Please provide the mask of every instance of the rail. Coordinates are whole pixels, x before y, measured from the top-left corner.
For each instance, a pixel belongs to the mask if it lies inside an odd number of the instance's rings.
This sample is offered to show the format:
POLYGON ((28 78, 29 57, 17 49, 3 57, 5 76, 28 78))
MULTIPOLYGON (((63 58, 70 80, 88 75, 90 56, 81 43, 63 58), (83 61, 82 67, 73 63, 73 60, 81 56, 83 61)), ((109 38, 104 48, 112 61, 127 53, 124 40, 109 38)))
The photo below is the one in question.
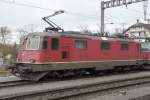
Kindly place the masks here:
POLYGON ((150 73, 148 72, 141 72, 137 73, 134 73, 122 75, 104 76, 105 77, 89 78, 73 80, 60 81, 56 82, 45 82, 34 84, 20 85, 16 87, 13 87, 0 89, 0 99, 7 100, 27 100, 25 99, 31 100, 29 99, 34 100, 38 99, 39 100, 43 99, 45 100, 58 99, 80 95, 94 92, 98 91, 102 91, 110 89, 118 88, 122 87, 126 87, 134 85, 141 84, 149 83, 150 81, 150 73))

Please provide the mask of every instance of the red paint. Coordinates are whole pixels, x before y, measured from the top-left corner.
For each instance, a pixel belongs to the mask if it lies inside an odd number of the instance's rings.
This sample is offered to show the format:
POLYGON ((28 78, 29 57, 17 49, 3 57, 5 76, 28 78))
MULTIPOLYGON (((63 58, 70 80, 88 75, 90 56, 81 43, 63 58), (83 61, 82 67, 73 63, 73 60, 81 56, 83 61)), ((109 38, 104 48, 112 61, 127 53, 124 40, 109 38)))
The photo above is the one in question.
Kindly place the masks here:
POLYGON ((143 58, 149 60, 150 60, 150 51, 146 51, 148 52, 143 52, 143 58))
MULTIPOLYGON (((36 63, 55 62, 64 62, 83 61, 98 61, 123 60, 133 60, 142 59, 143 57, 143 55, 140 49, 140 44, 136 42, 126 41, 125 42, 125 43, 129 43, 129 49, 127 50, 121 50, 121 43, 124 41, 118 40, 106 40, 104 41, 109 41, 111 45, 111 49, 109 50, 101 50, 100 45, 103 40, 89 39, 83 39, 88 41, 88 48, 86 49, 79 49, 75 48, 75 40, 80 40, 79 38, 71 37, 67 37, 61 36, 57 38, 60 40, 60 45, 59 50, 51 50, 51 39, 54 37, 49 36, 48 39, 48 50, 19 50, 18 53, 18 62, 31 62, 31 60, 35 60, 36 62, 36 63), (67 54, 68 58, 64 59, 62 57, 62 53, 64 52, 67 54)), ((146 54, 144 54, 144 58, 146 54)), ((150 59, 150 55, 149 53, 149 57, 150 59)))

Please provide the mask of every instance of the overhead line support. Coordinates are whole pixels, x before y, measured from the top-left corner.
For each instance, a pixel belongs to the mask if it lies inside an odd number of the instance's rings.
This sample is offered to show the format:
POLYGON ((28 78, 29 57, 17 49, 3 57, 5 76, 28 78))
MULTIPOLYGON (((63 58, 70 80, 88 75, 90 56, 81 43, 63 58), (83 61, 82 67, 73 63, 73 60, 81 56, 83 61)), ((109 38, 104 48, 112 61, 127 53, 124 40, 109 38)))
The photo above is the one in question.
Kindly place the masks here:
POLYGON ((105 23, 104 19, 105 21, 104 17, 104 13, 105 15, 104 11, 105 9, 110 8, 117 7, 125 5, 127 6, 127 5, 140 2, 144 1, 148 1, 146 0, 112 0, 108 1, 102 1, 101 4, 101 33, 104 33, 105 26, 104 28, 105 24, 105 23))

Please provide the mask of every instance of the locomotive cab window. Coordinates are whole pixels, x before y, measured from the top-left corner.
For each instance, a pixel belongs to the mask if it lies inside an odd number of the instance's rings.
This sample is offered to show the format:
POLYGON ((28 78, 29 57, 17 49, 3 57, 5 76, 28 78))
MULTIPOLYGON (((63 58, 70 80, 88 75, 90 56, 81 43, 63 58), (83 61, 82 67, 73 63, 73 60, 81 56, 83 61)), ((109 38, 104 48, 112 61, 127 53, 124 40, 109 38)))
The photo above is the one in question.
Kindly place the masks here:
POLYGON ((54 50, 58 50, 59 48, 59 39, 57 38, 52 38, 51 45, 51 49, 54 50))
POLYGON ((129 44, 127 43, 121 43, 121 50, 128 50, 129 48, 129 44))
POLYGON ((101 42, 101 50, 107 50, 111 49, 111 47, 110 42, 101 42))
POLYGON ((87 41, 85 40, 75 40, 75 48, 80 49, 86 49, 87 47, 87 41))
POLYGON ((32 50, 38 50, 40 45, 40 36, 34 36, 36 35, 29 37, 27 45, 27 49, 32 50))

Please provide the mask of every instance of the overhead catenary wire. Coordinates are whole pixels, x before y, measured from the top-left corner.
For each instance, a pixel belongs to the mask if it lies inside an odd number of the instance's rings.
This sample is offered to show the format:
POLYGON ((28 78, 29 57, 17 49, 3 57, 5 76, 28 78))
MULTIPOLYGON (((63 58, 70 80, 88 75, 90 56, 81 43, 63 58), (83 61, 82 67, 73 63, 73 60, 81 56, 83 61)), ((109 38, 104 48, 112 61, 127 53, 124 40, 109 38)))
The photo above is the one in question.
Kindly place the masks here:
POLYGON ((146 10, 148 10, 148 4, 149 0, 145 1, 147 2, 144 2, 144 6, 143 7, 144 11, 142 11, 135 9, 126 7, 122 7, 123 9, 130 10, 130 11, 139 13, 144 14, 144 18, 147 14, 148 15, 150 15, 150 13, 146 10), (145 3, 146 3, 146 4, 145 5, 145 3), (145 6, 146 6, 146 7, 145 8, 145 6), (145 14, 146 14, 146 15, 145 15, 145 14))
MULTIPOLYGON (((143 14, 145 12, 141 11, 131 8, 125 8, 123 9, 129 10, 135 12, 137 12, 143 14)), ((150 13, 147 12, 147 15, 150 15, 150 13)))
MULTIPOLYGON (((59 10, 54 9, 46 8, 34 5, 32 5, 24 3, 20 3, 13 1, 4 0, 0 0, 1 3, 4 3, 18 6, 27 7, 38 9, 41 9, 42 10, 55 12, 59 10)), ((67 14, 74 16, 82 17, 87 18, 100 20, 99 19, 100 16, 97 15, 85 14, 77 12, 75 12, 64 10, 64 13, 67 14)), ((143 13, 144 12, 135 9, 125 8, 123 9, 134 11, 135 13, 135 11, 139 13, 143 13)), ((115 18, 110 17, 112 18, 109 18, 107 15, 107 19, 113 19, 115 18)), ((150 13, 147 12, 148 15, 150 15, 150 13)))
MULTIPOLYGON (((51 11, 59 11, 55 9, 46 8, 38 6, 28 4, 20 3, 14 1, 0 0, 0 2, 10 4, 21 6, 33 8, 44 10, 51 11)), ((90 15, 86 14, 86 15, 82 13, 78 13, 69 11, 66 11, 64 10, 66 14, 69 14, 77 16, 88 16, 92 18, 97 18, 95 16, 97 15, 90 15)), ((134 9, 121 7, 128 10, 130 10, 135 11, 140 13, 144 13, 144 12, 134 9)), ((147 14, 150 14, 150 13, 147 12, 147 14)))
POLYGON ((43 10, 52 11, 57 11, 57 10, 46 8, 45 8, 38 6, 28 4, 20 3, 19 3, 12 1, 0 0, 1 3, 5 3, 14 5, 27 7, 39 9, 43 10))
MULTIPOLYGON (((28 7, 32 8, 39 9, 47 11, 51 11, 55 12, 59 10, 54 9, 46 8, 38 6, 27 4, 23 3, 19 3, 14 1, 0 0, 0 2, 10 4, 19 6, 28 7)), ((88 14, 85 14, 77 12, 73 12, 64 10, 64 13, 67 14, 80 17, 84 17, 89 18, 98 19, 100 16, 88 14)), ((135 12, 135 11, 141 13, 144 13, 138 10, 134 9, 123 8, 129 10, 131 10, 135 12)), ((150 14, 150 13, 148 13, 146 14, 150 14)))
MULTIPOLYGON (((20 3, 13 1, 0 0, 1 3, 12 4, 13 5, 20 6, 33 8, 38 9, 49 11, 53 11, 54 12, 59 11, 55 9, 46 8, 38 6, 28 4, 20 3)), ((80 13, 68 11, 64 10, 64 13, 69 14, 74 16, 85 17, 96 19, 99 17, 97 16, 96 18, 96 15, 91 15, 80 13)))

